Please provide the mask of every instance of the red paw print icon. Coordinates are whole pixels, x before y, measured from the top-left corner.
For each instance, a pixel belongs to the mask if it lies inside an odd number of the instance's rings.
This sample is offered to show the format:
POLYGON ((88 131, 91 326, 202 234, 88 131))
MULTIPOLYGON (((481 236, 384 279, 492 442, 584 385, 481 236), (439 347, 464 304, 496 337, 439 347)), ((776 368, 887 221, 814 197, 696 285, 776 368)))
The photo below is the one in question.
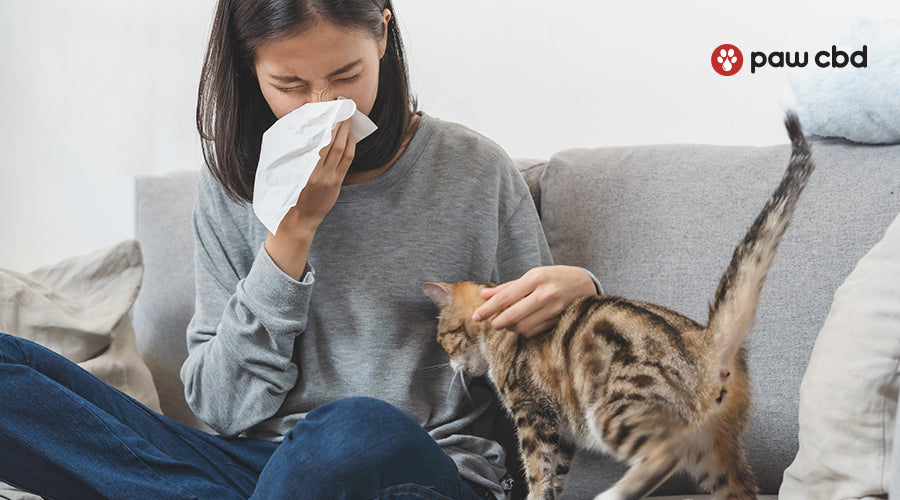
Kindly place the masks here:
POLYGON ((739 48, 730 44, 722 44, 713 51, 711 58, 711 63, 715 71, 722 76, 731 76, 739 72, 743 64, 743 56, 739 48))

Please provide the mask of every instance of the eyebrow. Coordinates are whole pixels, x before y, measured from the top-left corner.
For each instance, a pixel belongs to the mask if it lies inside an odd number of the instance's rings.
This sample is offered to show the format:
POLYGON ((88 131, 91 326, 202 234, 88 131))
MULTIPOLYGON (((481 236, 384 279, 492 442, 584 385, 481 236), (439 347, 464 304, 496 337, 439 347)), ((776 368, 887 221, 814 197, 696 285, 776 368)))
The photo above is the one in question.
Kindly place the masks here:
MULTIPOLYGON (((362 63, 362 59, 359 59, 336 70, 327 76, 330 78, 349 71, 358 65, 362 63)), ((291 83, 302 82, 304 81, 301 77, 293 76, 270 75, 270 77, 283 83, 291 83)))

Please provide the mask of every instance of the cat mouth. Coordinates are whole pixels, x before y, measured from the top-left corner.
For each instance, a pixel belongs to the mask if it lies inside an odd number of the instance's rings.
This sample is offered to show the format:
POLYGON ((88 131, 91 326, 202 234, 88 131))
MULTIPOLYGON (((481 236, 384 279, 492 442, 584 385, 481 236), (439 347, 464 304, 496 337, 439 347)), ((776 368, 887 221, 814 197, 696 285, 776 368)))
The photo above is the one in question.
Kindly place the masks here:
POLYGON ((488 364, 478 357, 467 353, 467 354, 460 356, 456 356, 455 359, 450 359, 450 367, 456 372, 465 378, 478 377, 484 375, 488 372, 488 364))
POLYGON ((472 372, 465 364, 455 361, 451 360, 450 365, 452 369, 464 379, 467 379, 473 376, 472 372))
POLYGON ((486 367, 482 368, 478 366, 472 367, 465 366, 461 366, 455 370, 464 379, 468 379, 485 375, 487 371, 486 367))

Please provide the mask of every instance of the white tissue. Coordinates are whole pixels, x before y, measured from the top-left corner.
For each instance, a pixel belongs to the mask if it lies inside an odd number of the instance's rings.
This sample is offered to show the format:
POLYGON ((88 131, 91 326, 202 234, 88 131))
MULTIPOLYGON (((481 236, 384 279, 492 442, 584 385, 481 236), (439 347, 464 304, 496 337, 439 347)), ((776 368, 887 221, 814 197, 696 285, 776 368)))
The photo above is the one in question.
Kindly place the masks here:
POLYGON ((253 198, 253 209, 259 219, 271 233, 275 234, 280 223, 287 213, 297 202, 300 193, 305 186, 320 157, 318 153, 332 141, 331 131, 341 122, 350 119, 350 129, 357 142, 374 132, 378 128, 367 116, 357 110, 354 101, 340 98, 334 101, 307 103, 276 121, 263 135, 260 156, 255 178, 253 198))

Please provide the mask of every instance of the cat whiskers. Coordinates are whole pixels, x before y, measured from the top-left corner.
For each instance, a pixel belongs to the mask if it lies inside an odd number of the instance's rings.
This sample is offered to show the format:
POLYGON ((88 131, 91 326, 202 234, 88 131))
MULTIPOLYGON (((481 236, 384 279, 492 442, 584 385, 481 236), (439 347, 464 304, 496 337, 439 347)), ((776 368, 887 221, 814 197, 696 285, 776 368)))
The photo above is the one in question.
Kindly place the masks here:
POLYGON ((467 386, 464 374, 461 370, 455 373, 457 373, 461 382, 463 393, 465 394, 466 398, 472 406, 475 406, 474 400, 472 398, 468 390, 468 386, 467 386))
POLYGON ((439 369, 447 367, 450 367, 450 362, 446 363, 425 367, 421 368, 415 371, 417 372, 430 371, 439 369))
POLYGON ((451 397, 453 393, 453 386, 456 379, 456 373, 454 373, 454 376, 450 379, 450 383, 448 388, 447 393, 445 400, 445 407, 449 404, 451 397))
POLYGON ((445 405, 449 403, 450 399, 453 394, 453 386, 457 378, 461 381, 462 391, 465 395, 467 400, 474 406, 475 404, 470 394, 462 371, 456 371, 453 376, 450 380, 450 384, 447 391, 447 395, 445 399, 445 405))

